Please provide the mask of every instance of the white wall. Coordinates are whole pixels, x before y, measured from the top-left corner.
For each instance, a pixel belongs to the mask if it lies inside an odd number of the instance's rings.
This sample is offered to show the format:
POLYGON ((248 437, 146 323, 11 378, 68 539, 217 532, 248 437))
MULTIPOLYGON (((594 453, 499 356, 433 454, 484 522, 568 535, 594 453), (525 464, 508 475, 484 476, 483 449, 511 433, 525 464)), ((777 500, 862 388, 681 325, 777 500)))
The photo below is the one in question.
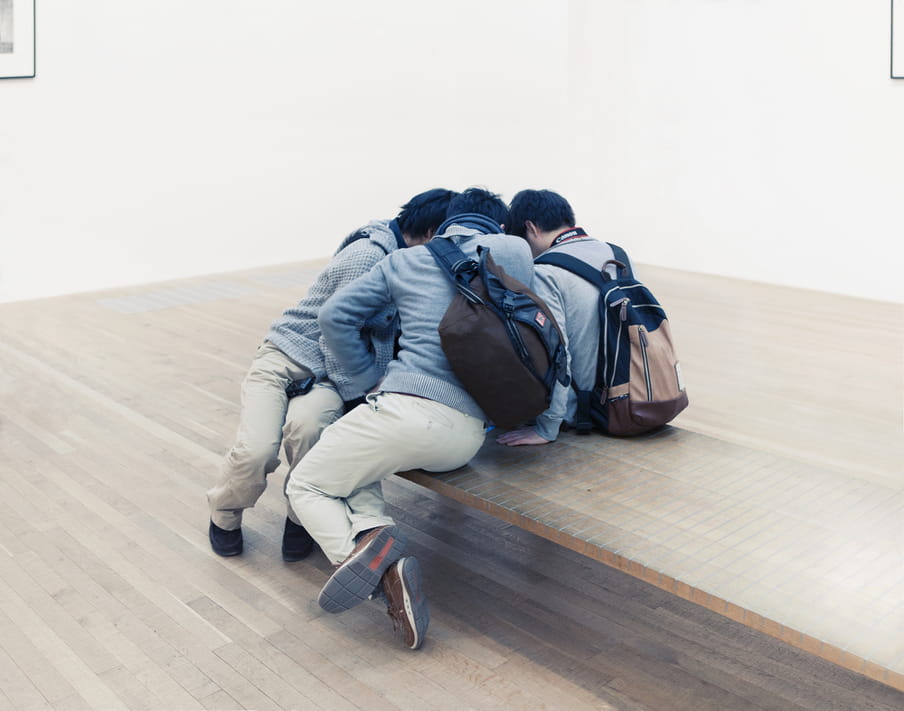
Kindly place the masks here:
POLYGON ((209 0, 40 0, 37 22, 37 78, 0 82, 0 300, 21 299, 327 256, 346 233, 374 217, 392 217, 412 194, 438 186, 460 189, 479 182, 510 197, 523 180, 554 183, 563 166, 560 124, 529 112, 518 102, 540 85, 555 103, 564 103, 567 56, 536 50, 549 39, 567 36, 567 0, 460 0, 446 4, 401 0, 324 2, 209 0), (521 149, 534 141, 540 149, 530 157, 521 149))
POLYGON ((568 196, 593 226, 624 242, 641 262, 887 300, 904 301, 904 82, 889 79, 890 6, 886 0, 630 0, 572 0, 570 75, 576 124, 572 152, 583 167, 568 184, 568 196))
POLYGON ((356 0, 337 2, 206 0, 42 0, 38 3, 36 79, 0 81, 0 302, 327 256, 344 233, 373 217, 391 216, 408 196, 428 187, 484 184, 509 198, 521 187, 547 187, 562 191, 594 233, 622 241, 636 261, 904 302, 901 261, 892 250, 904 235, 901 207, 904 184, 904 82, 888 79, 889 4, 883 1, 727 0, 457 0, 453 3, 356 0))

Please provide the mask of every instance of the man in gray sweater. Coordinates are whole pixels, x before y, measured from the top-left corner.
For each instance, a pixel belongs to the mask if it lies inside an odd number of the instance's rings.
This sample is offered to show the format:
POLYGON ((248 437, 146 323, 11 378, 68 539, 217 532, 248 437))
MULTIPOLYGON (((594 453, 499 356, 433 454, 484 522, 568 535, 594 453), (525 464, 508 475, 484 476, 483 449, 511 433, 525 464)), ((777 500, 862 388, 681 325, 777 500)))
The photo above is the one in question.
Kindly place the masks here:
MULTIPOLYGON (((347 374, 323 339, 317 319, 323 305, 336 291, 367 272, 389 253, 428 241, 445 218, 449 201, 456 193, 440 188, 415 195, 393 220, 374 221, 348 236, 341 244, 329 265, 321 272, 305 297, 295 306, 286 310, 271 326, 243 382, 241 394, 242 405, 237 437, 224 462, 218 483, 207 492, 210 514, 209 537, 213 551, 222 556, 240 555, 244 546, 241 525, 244 510, 254 505, 266 488, 267 475, 278 467, 280 444, 284 447, 290 470, 318 440, 323 429, 341 416, 347 403, 364 397, 365 387, 347 374)), ((362 322, 353 338, 372 355, 374 371, 382 372, 392 357, 399 322, 394 307, 388 305, 362 322)), ((313 548, 312 540, 288 504, 281 553, 287 562, 303 559, 313 548)))
MULTIPOLYGON (((596 378, 599 335, 599 290, 582 278, 558 266, 538 264, 535 268, 534 291, 548 304, 565 336, 572 387, 556 383, 549 408, 536 419, 535 423, 498 435, 496 442, 509 446, 546 444, 556 439, 562 422, 573 426, 577 410, 575 387, 586 390, 592 389, 596 378)), ((615 258, 612 248, 605 242, 590 237, 581 227, 577 227, 572 207, 564 197, 549 190, 523 190, 514 197, 509 207, 510 217, 509 232, 522 238, 528 243, 534 258, 549 252, 561 251, 579 259, 600 270, 607 261, 615 258)), ((616 277, 614 266, 608 265, 607 271, 612 279, 616 277)))
MULTIPOLYGON (((325 341, 356 388, 371 390, 364 403, 324 431, 319 441, 291 473, 286 489, 293 509, 336 569, 319 594, 319 605, 330 612, 341 612, 373 595, 384 598, 394 623, 402 632, 407 646, 415 650, 422 644, 429 620, 429 610, 423 594, 418 560, 402 556, 406 537, 384 510, 381 481, 397 472, 415 468, 439 472, 465 465, 484 443, 486 416, 459 382, 442 350, 437 327, 456 291, 427 248, 420 246, 391 254, 370 272, 334 294, 321 310, 320 323, 325 341), (366 322, 389 307, 397 309, 402 324, 398 355, 384 371, 356 334, 366 322)), ((508 274, 529 285, 534 271, 530 251, 525 241, 502 233, 508 210, 497 195, 472 187, 451 201, 448 218, 434 239, 451 239, 469 257, 476 258, 478 246, 490 249, 494 259, 508 274)))

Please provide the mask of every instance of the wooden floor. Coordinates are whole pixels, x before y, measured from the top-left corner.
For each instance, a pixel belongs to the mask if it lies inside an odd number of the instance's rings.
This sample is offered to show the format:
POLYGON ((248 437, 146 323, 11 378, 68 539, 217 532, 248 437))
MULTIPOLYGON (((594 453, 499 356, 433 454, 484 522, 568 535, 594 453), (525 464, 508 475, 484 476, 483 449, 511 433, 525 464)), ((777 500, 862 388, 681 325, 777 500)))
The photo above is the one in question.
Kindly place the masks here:
MULTIPOLYGON (((400 479, 386 484, 387 497, 423 566, 433 619, 425 648, 410 653, 394 638, 385 612, 370 602, 339 616, 322 613, 314 600, 329 567, 320 555, 289 565, 278 557, 283 515, 279 471, 259 504, 245 519, 246 553, 238 559, 217 558, 207 545, 205 489, 212 483, 237 421, 238 384, 267 325, 311 283, 317 266, 300 264, 92 294, 0 305, 0 632, 0 709, 556 709, 683 710, 904 709, 904 693, 487 515, 400 479)), ((801 463, 801 471, 836 472, 861 485, 887 488, 891 513, 904 494, 903 307, 645 267, 644 276, 669 309, 692 404, 675 425, 734 447, 801 463)), ((901 514, 882 539, 883 599, 898 599, 888 621, 904 606, 904 576, 904 518, 901 514)), ((876 552, 852 546, 845 550, 853 566, 839 585, 857 577, 876 552)), ((853 643, 864 636, 843 605, 837 608, 853 643)), ((768 483, 779 506, 785 494, 780 480, 768 483)), ((785 569, 793 572, 798 556, 788 556, 785 569)), ((838 546, 835 538, 811 545, 838 546)))

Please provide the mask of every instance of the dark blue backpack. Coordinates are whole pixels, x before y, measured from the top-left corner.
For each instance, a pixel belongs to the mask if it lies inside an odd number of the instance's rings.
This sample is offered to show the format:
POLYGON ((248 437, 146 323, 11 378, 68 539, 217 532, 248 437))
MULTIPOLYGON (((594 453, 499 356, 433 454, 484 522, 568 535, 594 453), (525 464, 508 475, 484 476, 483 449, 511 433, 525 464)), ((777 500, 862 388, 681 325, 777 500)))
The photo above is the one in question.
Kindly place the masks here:
POLYGON ((550 264, 567 270, 587 280, 599 289, 600 337, 598 347, 596 380, 591 390, 579 390, 573 383, 578 400, 576 428, 579 433, 588 433, 594 426, 606 433, 620 436, 640 434, 669 422, 689 404, 675 354, 669 325, 664 309, 646 286, 635 279, 624 250, 609 242, 616 258, 606 263, 600 272, 582 260, 559 251, 543 254, 535 260, 535 264, 550 264), (605 270, 611 263, 616 267, 617 277, 613 280, 605 270))

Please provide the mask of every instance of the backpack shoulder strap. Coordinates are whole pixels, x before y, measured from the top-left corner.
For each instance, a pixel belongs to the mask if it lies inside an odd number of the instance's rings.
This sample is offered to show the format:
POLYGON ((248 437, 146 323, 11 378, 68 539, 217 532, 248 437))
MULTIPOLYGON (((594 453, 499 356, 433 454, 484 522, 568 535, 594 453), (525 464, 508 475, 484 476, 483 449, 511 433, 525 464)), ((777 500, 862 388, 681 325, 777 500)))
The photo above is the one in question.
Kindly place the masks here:
POLYGON ((600 290, 604 289, 606 280, 601 272, 598 271, 582 260, 572 256, 559 252, 552 252, 537 257, 534 261, 535 264, 548 264, 562 268, 573 273, 598 287, 600 290))
POLYGON ((627 278, 634 279, 633 270, 627 254, 623 248, 611 242, 607 242, 607 243, 613 252, 615 259, 624 265, 627 278))
POLYGON ((457 245, 449 239, 442 238, 430 240, 425 245, 439 266, 462 294, 471 301, 475 303, 482 303, 482 299, 471 290, 470 283, 477 271, 478 265, 476 261, 467 257, 457 245))
POLYGON ((368 239, 373 244, 380 248, 385 254, 389 254, 390 250, 378 240, 372 236, 367 228, 362 228, 353 233, 346 238, 342 245, 336 252, 341 251, 357 241, 364 239, 368 239))
MULTIPOLYGON (((565 269, 586 280, 598 288, 600 292, 599 309, 600 328, 603 328, 605 305, 604 294, 607 288, 608 276, 597 270, 582 260, 556 250, 556 252, 544 254, 535 259, 535 264, 548 264, 565 269)), ((591 413, 591 396, 592 390, 580 390, 572 377, 571 384, 577 399, 577 407, 574 424, 577 434, 585 434, 591 431, 593 424, 591 413)), ((603 340, 602 331, 598 343, 597 363, 594 388, 604 381, 606 353, 603 340)))
POLYGON ((425 245, 441 268, 446 272, 450 279, 458 281, 457 276, 465 271, 471 271, 470 265, 475 264, 474 260, 468 259, 462 250, 453 242, 449 239, 442 238, 428 241, 425 245))

